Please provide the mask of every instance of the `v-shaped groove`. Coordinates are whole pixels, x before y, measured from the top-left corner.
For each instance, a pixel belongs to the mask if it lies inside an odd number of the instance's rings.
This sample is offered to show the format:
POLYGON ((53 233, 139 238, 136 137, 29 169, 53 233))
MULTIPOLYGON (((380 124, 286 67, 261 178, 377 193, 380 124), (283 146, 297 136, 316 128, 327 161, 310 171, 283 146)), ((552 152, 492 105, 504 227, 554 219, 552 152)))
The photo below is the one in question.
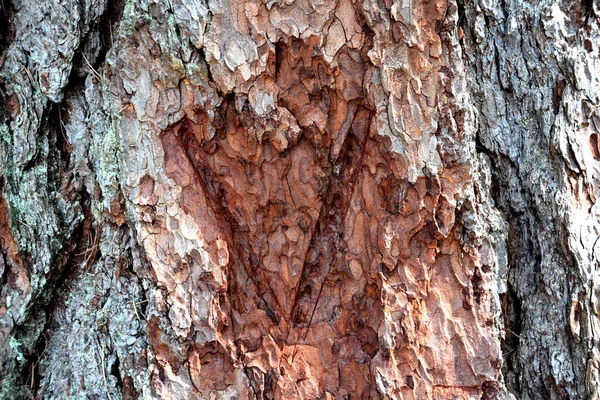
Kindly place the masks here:
POLYGON ((259 282, 266 283, 263 271, 259 268, 257 258, 250 245, 248 236, 237 222, 231 211, 222 204, 213 191, 205 186, 219 181, 209 173, 213 171, 205 163, 202 150, 195 136, 189 131, 189 127, 183 124, 175 136, 179 144, 184 151, 198 179, 205 198, 210 202, 209 206, 220 224, 219 228, 227 235, 228 242, 237 253, 237 257, 232 257, 233 262, 239 262, 243 267, 264 305, 268 316, 277 326, 282 317, 285 321, 285 315, 281 306, 271 287, 259 284, 255 277, 256 273, 262 276, 259 282), (269 302, 265 297, 266 293, 271 297, 269 302), (273 304, 277 310, 271 309, 273 304), (199 159, 193 155, 199 155, 199 159))
MULTIPOLYGON (((289 316, 290 324, 288 328, 287 336, 288 338, 291 330, 291 325, 295 323, 294 319, 294 315, 297 311, 299 304, 304 293, 303 286, 308 284, 312 279, 319 287, 317 294, 308 317, 307 328, 311 325, 315 313, 327 278, 331 271, 331 264, 334 260, 326 261, 321 260, 323 254, 322 243, 323 243, 322 236, 326 235, 326 231, 333 231, 331 235, 339 234, 340 227, 345 220, 350 203, 355 191, 356 184, 363 161, 366 144, 369 138, 369 130, 372 122, 373 113, 361 105, 358 110, 353 119, 352 126, 361 109, 369 112, 369 119, 366 125, 363 139, 359 146, 360 150, 360 155, 356 162, 350 162, 340 167, 343 169, 353 168, 352 174, 348 180, 347 184, 349 187, 346 197, 342 203, 343 210, 335 215, 343 215, 343 220, 337 223, 330 221, 330 212, 336 205, 330 204, 327 199, 332 195, 332 191, 335 185, 342 183, 342 178, 336 178, 334 174, 330 178, 319 217, 312 235, 310 244, 307 250, 307 256, 312 249, 318 251, 316 263, 309 265, 305 257, 302 276, 297 286, 294 301, 289 316), (321 275, 311 279, 310 274, 313 266, 317 266, 321 263, 328 264, 320 266, 326 269, 321 275)), ((349 133, 345 139, 340 154, 345 154, 350 151, 351 141, 351 137, 358 139, 359 135, 349 133)), ((305 338, 308 331, 305 332, 305 338)))

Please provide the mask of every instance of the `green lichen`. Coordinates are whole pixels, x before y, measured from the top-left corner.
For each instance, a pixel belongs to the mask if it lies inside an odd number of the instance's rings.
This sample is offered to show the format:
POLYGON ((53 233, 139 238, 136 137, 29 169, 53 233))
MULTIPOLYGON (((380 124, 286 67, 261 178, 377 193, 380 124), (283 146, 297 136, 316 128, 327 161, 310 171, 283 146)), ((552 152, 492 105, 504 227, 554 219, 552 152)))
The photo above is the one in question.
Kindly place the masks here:
POLYGON ((0 124, 0 140, 7 146, 11 146, 13 145, 12 141, 12 137, 9 128, 4 123, 0 124))
POLYGON ((12 336, 9 340, 9 346, 11 349, 15 359, 19 362, 21 362, 21 363, 25 361, 25 357, 23 354, 21 346, 22 346, 21 342, 12 336))

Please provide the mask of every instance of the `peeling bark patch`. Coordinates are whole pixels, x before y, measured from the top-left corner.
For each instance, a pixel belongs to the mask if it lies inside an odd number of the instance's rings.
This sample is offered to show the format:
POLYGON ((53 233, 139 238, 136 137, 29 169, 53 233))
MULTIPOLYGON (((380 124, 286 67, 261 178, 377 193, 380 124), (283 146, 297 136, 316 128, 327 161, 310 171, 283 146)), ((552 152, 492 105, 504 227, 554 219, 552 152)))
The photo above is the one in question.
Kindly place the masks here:
POLYGON ((234 367, 225 349, 223 349, 217 342, 212 342, 204 346, 194 345, 188 358, 189 368, 190 375, 195 388, 202 396, 209 396, 211 392, 225 390, 235 383, 234 367), (214 379, 213 374, 217 371, 222 375, 222 379, 214 379))
POLYGON ((130 376, 126 376, 123 380, 122 392, 123 400, 135 400, 139 398, 139 393, 135 388, 135 384, 134 386, 133 380, 130 376))
MULTIPOLYGON (((381 370, 392 371, 404 389, 417 393, 484 393, 482 376, 494 380, 500 364, 485 332, 466 339, 451 338, 447 320, 456 320, 456 326, 468 325, 486 302, 490 273, 477 268, 456 239, 455 194, 468 178, 468 169, 456 164, 441 176, 421 177, 410 185, 404 160, 390 149, 389 141, 374 130, 375 111, 364 94, 364 76, 374 72, 364 53, 344 48, 337 53, 338 66, 334 70, 315 53, 313 40, 278 42, 269 72, 258 76, 248 94, 224 96, 213 118, 207 117, 212 111, 196 107, 183 119, 160 134, 167 176, 182 188, 182 210, 196 221, 212 264, 226 271, 226 286, 210 288, 227 294, 232 308, 219 334, 232 338, 254 391, 261 396, 283 398, 359 393, 375 399, 383 396, 374 377, 381 370), (417 368, 423 362, 436 383, 430 386, 417 368), (452 351, 450 359, 434 342, 444 337, 452 351), (468 352, 475 348, 483 361, 472 365, 468 352), (465 290, 474 303, 465 310, 460 295, 465 290), (277 94, 278 104, 270 104, 261 89, 277 94), (408 359, 405 364, 391 366, 392 360, 408 359)), ((174 371, 187 361, 193 386, 201 394, 211 389, 223 391, 236 384, 229 371, 222 378, 206 374, 198 342, 186 361, 176 361, 166 342, 151 341, 159 358, 169 363, 174 371)), ((224 350, 206 358, 206 369, 231 371, 224 350)), ((213 345, 224 349, 228 342, 213 341, 213 345)), ((140 187, 151 187, 146 177, 140 187)))
MULTIPOLYGON (((4 198, 0 193, 0 251, 2 254, 4 266, 3 274, 3 279, 8 283, 8 287, 19 290, 22 294, 30 293, 30 278, 31 270, 24 263, 19 252, 17 244, 12 236, 10 219, 8 206, 4 198)), ((7 286, 2 285, 2 289, 7 286)))

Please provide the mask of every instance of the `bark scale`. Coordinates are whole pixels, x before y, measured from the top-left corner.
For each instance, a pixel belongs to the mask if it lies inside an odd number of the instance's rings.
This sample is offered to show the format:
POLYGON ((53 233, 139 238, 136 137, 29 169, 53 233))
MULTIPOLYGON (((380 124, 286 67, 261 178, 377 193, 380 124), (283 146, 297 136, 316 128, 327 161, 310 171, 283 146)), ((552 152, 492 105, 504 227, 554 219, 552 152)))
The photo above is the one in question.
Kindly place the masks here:
POLYGON ((598 394, 598 217, 599 41, 598 3, 555 1, 365 1, 127 1, 13 0, 2 5, 0 49, 0 284, 0 398, 298 398, 499 399, 596 398, 598 394))

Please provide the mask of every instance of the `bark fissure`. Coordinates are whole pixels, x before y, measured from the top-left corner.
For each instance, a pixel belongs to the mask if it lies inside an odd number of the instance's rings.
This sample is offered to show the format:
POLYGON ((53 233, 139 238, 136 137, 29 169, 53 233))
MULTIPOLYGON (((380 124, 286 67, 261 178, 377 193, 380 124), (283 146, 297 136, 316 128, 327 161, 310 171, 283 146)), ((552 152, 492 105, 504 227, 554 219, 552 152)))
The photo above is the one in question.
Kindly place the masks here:
MULTIPOLYGON (((91 217, 87 208, 87 216, 75 229, 71 237, 66 243, 67 252, 55 260, 55 268, 37 297, 30 301, 29 308, 25 323, 15 327, 15 340, 26 342, 31 340, 34 344, 31 349, 25 349, 27 362, 23 366, 22 373, 22 384, 31 388, 33 398, 35 398, 39 389, 42 376, 38 365, 56 328, 55 313, 62 312, 62 308, 70 287, 83 272, 79 267, 86 258, 81 252, 87 250, 81 248, 79 244, 84 243, 84 239, 91 229, 91 217), (37 333, 37 337, 30 338, 32 326, 40 324, 41 328, 37 333)), ((82 200, 82 204, 86 203, 85 196, 82 200)))

